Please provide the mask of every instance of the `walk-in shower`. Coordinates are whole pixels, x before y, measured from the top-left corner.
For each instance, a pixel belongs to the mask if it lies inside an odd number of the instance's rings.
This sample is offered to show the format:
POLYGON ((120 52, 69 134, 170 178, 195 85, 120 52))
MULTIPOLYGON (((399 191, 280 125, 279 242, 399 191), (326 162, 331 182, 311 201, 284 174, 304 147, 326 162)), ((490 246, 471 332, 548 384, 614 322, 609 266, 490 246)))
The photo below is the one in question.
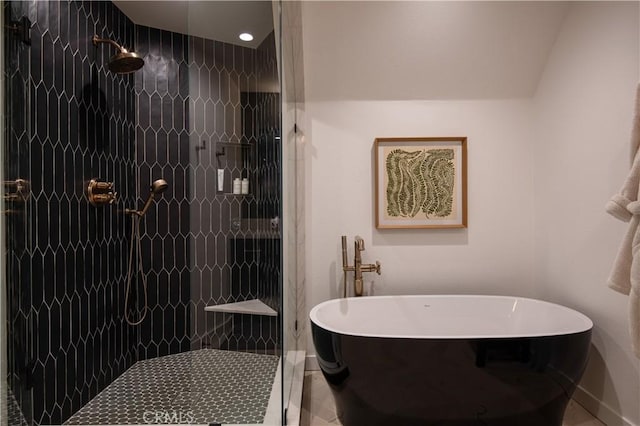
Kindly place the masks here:
POLYGON ((3 184, 6 271, 1 271, 6 344, 3 348, 2 406, 8 406, 9 424, 134 424, 156 423, 240 424, 282 424, 282 373, 286 347, 284 325, 293 323, 283 303, 283 222, 283 153, 277 27, 279 11, 275 2, 227 2, 13 1, 2 1, 4 22, 30 22, 28 34, 3 27, 3 120, 2 143, 4 182, 24 182, 20 196, 5 197, 12 187, 3 184), (248 45, 231 32, 223 35, 217 20, 253 25, 249 15, 262 17, 248 45), (90 179, 104 202, 90 203, 87 198, 90 179), (237 195, 231 186, 235 179, 249 181, 249 190, 237 195), (167 19, 153 21, 149 7, 167 19), (240 16, 226 16, 242 4, 240 16), (185 23, 164 29, 163 22, 185 23), (218 174, 226 176, 218 189, 218 174))

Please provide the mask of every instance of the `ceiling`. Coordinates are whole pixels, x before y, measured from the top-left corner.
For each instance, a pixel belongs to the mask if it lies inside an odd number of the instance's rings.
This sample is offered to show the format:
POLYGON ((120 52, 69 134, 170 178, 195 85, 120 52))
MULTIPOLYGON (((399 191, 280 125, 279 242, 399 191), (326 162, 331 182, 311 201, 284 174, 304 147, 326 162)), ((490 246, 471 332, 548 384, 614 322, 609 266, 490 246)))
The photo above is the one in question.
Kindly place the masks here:
POLYGON ((272 1, 141 1, 115 0, 112 2, 135 23, 151 27, 215 40, 247 47, 257 48, 265 38, 273 29, 272 1), (253 41, 245 42, 239 40, 238 35, 243 32, 250 32, 254 37, 253 41))
POLYGON ((533 95, 569 7, 567 2, 514 1, 510 2, 456 1, 451 2, 425 1, 320 1, 302 3, 306 98, 311 100, 384 100, 441 99, 488 99, 525 98, 533 95))

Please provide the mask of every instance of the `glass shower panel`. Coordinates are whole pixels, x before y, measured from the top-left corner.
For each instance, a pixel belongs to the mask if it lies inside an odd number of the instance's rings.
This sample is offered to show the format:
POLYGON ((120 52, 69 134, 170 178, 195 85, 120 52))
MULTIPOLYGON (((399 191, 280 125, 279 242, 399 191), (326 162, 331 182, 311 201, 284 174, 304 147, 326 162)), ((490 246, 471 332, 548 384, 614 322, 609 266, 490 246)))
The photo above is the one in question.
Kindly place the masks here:
MULTIPOLYGON (((280 25, 281 56, 280 60, 283 101, 282 123, 283 131, 283 178, 284 216, 283 297, 284 320, 283 325, 283 404, 285 413, 292 401, 297 406, 300 402, 291 399, 300 397, 303 379, 305 347, 304 337, 306 332, 307 321, 304 317, 304 258, 305 254, 304 223, 304 153, 304 127, 298 124, 304 122, 304 90, 302 44, 302 15, 300 2, 281 2, 280 25)), ((295 405, 292 412, 296 412, 295 405)))
MULTIPOLYGON (((248 413, 247 406, 265 407, 273 387, 281 357, 281 232, 280 101, 275 39, 271 2, 218 3, 242 21, 230 35, 202 34, 189 36, 188 64, 189 84, 188 116, 190 145, 188 172, 189 233, 188 238, 191 280, 190 327, 192 350, 204 355, 208 351, 227 360, 217 364, 214 370, 217 377, 236 376, 228 394, 229 410, 248 413), (251 43, 240 42, 238 34, 254 26, 249 15, 262 17, 263 24, 251 43)), ((193 2, 189 8, 189 27, 194 29, 202 27, 207 5, 193 2)), ((271 424, 281 424, 279 394, 272 414, 266 413, 271 424)), ((264 413, 250 417, 251 422, 261 423, 264 413)))
POLYGON ((34 202, 31 196, 30 144, 32 119, 32 84, 29 77, 31 62, 28 34, 24 28, 30 24, 28 3, 10 1, 2 3, 3 21, 3 110, 2 137, 3 197, 2 218, 4 222, 2 255, 5 269, 4 276, 0 278, 4 282, 3 297, 6 316, 6 352, 2 354, 4 374, 2 378, 7 384, 5 398, 8 424, 14 425, 31 424, 34 400, 32 396, 33 356, 37 343, 34 339, 33 329, 38 314, 32 301, 42 299, 42 286, 31 287, 32 254, 32 217, 34 209, 34 202))
MULTIPOLYGON (((5 192, 3 186, 0 186, 0 425, 3 426, 7 425, 8 410, 8 392, 7 341, 6 337, 7 329, 7 323, 6 282, 6 264, 5 222, 3 213, 5 209, 4 202, 4 198, 5 192)), ((4 119, 5 80, 4 71, 4 54, 5 50, 4 41, 4 32, 0 30, 0 121, 5 128, 4 119)), ((4 181, 4 134, 0 130, 0 180, 4 181)), ((0 22, 4 22, 4 8, 0 4, 0 22)))
POLYGON ((149 295, 149 318, 141 325, 138 350, 139 362, 151 363, 160 358, 177 362, 170 368, 180 373, 174 382, 178 387, 176 400, 169 406, 200 421, 230 423, 261 423, 278 367, 280 351, 280 241, 279 94, 271 6, 270 2, 188 2, 186 28, 179 32, 136 25, 136 48, 145 58, 145 66, 135 77, 137 108, 136 136, 138 191, 142 193, 151 182, 162 177, 169 182, 169 189, 157 202, 143 224, 142 250, 149 257, 146 269, 149 295), (247 48, 237 38, 221 40, 202 29, 218 27, 213 20, 225 15, 231 21, 239 16, 233 9, 262 8, 252 14, 269 16, 271 29, 263 31, 260 42, 247 48))

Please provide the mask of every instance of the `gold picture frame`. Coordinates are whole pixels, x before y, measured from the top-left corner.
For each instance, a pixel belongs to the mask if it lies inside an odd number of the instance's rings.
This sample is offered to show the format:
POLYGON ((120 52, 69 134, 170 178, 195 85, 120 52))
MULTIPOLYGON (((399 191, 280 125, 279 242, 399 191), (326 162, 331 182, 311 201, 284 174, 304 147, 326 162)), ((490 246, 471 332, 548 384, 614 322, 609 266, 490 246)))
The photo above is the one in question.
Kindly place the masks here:
POLYGON ((374 142, 375 162, 375 205, 376 229, 421 229, 444 228, 467 228, 467 137, 411 137, 409 138, 376 138, 374 142))

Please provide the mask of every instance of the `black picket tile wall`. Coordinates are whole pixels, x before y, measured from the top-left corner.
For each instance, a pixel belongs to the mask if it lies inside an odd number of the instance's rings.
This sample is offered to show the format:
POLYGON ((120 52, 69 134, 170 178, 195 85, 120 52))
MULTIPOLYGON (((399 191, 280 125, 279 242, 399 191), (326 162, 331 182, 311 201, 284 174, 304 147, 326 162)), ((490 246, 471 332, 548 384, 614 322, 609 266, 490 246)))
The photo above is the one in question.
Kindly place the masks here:
MULTIPOLYGON (((27 123, 29 102, 29 48, 16 37, 7 37, 5 43, 5 91, 4 156, 12 161, 5 161, 5 180, 14 184, 5 186, 5 193, 9 196, 5 198, 6 253, 7 301, 8 323, 7 332, 8 352, 7 356, 8 370, 9 399, 7 405, 10 424, 30 424, 32 420, 32 404, 29 379, 31 356, 34 347, 33 334, 30 329, 33 318, 33 309, 31 303, 30 283, 31 279, 29 235, 29 222, 26 213, 27 202, 29 195, 30 158, 29 153, 30 142, 27 123)), ((15 21, 29 14, 28 3, 18 2, 4 2, 4 15, 7 21, 15 21)))
MULTIPOLYGON (((280 312, 280 234, 277 217, 281 217, 279 94, 259 92, 265 80, 278 81, 273 34, 256 50, 135 25, 110 2, 52 1, 4 2, 7 20, 28 16, 32 22, 31 47, 9 37, 5 56, 7 99, 6 136, 7 180, 25 180, 30 188, 22 200, 8 202, 7 231, 9 384, 26 423, 59 425, 138 360, 204 347, 278 353, 280 341, 278 317, 206 313, 204 306, 258 298, 280 312), (170 186, 142 220, 143 267, 148 279, 149 314, 140 327, 128 326, 123 317, 131 220, 122 211, 140 205, 148 195, 151 181, 165 178, 170 186), (134 74, 116 75, 106 69, 114 50, 109 45, 92 46, 92 34, 113 39, 145 56, 145 67, 134 74), (119 198, 117 205, 93 208, 84 197, 87 181, 95 176, 115 183, 119 198), (250 179, 250 195, 230 195, 235 176, 250 179), (225 169, 224 191, 217 191, 217 168, 225 169)), ((143 310, 139 275, 130 304, 134 317, 143 310)))
MULTIPOLYGON (((19 395, 23 386, 32 386, 33 400, 21 406, 26 418, 35 424, 60 424, 136 361, 136 330, 122 321, 128 242, 128 227, 120 206, 133 202, 135 97, 133 76, 115 75, 107 71, 106 62, 112 53, 110 46, 92 47, 91 38, 94 33, 111 38, 127 46, 133 46, 134 24, 109 2, 38 1, 12 4, 15 20, 21 12, 32 21, 30 48, 12 42, 8 57, 19 51, 16 68, 7 67, 13 84, 23 84, 28 93, 9 93, 10 100, 23 105, 11 105, 10 110, 24 112, 29 126, 15 121, 7 145, 9 150, 18 150, 16 167, 8 175, 10 180, 21 178, 30 181, 31 193, 20 213, 21 218, 9 222, 10 278, 11 298, 29 288, 31 294, 22 293, 19 312, 11 329, 12 376, 21 375, 21 379, 13 381, 19 395), (121 204, 107 207, 92 207, 84 196, 86 184, 93 176, 116 182, 121 204)), ((8 151, 8 159, 17 155, 8 151)))
POLYGON ((188 37, 181 34, 136 25, 136 51, 145 58, 145 66, 135 74, 136 111, 137 189, 141 198, 146 199, 151 184, 154 180, 162 178, 168 182, 169 186, 142 221, 143 268, 147 277, 149 313, 140 327, 139 360, 190 350, 190 327, 189 318, 191 293, 189 232, 190 226, 189 182, 190 146, 188 125, 189 111, 187 107, 189 96, 188 37))
MULTIPOLYGON (((245 241, 262 238, 258 219, 278 216, 279 196, 279 181, 269 183, 271 178, 279 179, 279 164, 272 155, 266 155, 267 143, 277 132, 279 121, 268 124, 263 119, 279 116, 279 111, 267 110, 277 104, 273 95, 256 92, 263 78, 275 78, 275 50, 248 48, 141 26, 136 26, 136 49, 145 56, 145 69, 136 74, 138 191, 146 195, 150 181, 163 177, 169 182, 169 188, 144 221, 143 246, 150 298, 150 320, 143 323, 140 338, 140 359, 206 347, 274 352, 279 338, 275 319, 256 317, 256 331, 266 329, 269 333, 238 333, 242 320, 230 315, 204 312, 205 306, 253 299, 267 294, 273 307, 277 306, 277 273, 272 290, 260 292, 261 272, 269 262, 279 267, 279 244, 271 244, 277 249, 257 251, 245 248, 245 241), (248 177, 253 190, 247 195, 232 195, 232 178, 248 177), (217 191, 217 168, 225 169, 224 191, 217 191), (256 156, 261 154, 270 161, 267 165, 257 165, 256 156), (260 340, 261 346, 251 343, 260 340)), ((276 45, 271 36, 265 46, 276 45)), ((267 237, 279 236, 277 230, 267 237)))

